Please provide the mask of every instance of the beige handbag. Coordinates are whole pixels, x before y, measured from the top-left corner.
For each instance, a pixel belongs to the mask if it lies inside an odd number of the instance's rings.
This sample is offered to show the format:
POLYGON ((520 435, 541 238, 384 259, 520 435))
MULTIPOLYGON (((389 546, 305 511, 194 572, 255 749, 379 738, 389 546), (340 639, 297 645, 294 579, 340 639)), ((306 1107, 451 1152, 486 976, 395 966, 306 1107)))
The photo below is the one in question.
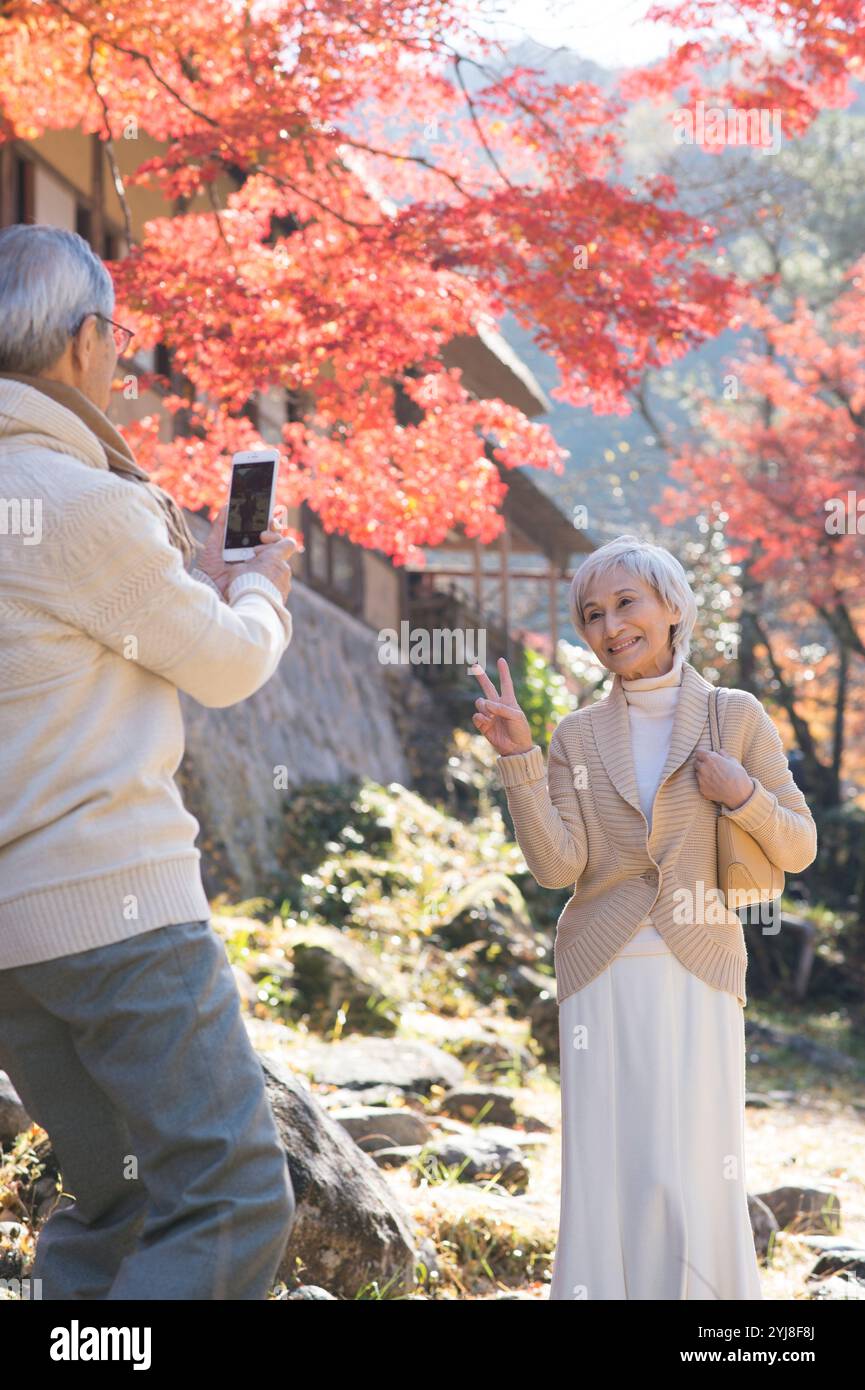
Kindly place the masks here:
MULTIPOLYGON (((726 906, 735 911, 779 898, 783 892, 785 881, 784 872, 772 863, 752 836, 739 825, 721 813, 720 803, 715 803, 718 809, 717 824, 717 849, 718 885, 724 896, 726 906)), ((722 746, 718 720, 718 688, 711 690, 709 701, 709 730, 713 751, 720 751, 722 746)))

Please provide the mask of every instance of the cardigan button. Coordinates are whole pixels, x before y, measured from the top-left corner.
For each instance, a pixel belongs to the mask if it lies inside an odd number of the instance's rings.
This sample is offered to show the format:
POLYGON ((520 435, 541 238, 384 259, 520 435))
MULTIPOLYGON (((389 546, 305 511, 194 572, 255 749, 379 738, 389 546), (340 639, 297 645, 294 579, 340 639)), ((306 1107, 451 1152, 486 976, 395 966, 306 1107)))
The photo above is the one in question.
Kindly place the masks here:
POLYGON ((650 883, 657 883, 658 879, 658 871, 653 869, 642 872, 640 876, 641 878, 650 883))

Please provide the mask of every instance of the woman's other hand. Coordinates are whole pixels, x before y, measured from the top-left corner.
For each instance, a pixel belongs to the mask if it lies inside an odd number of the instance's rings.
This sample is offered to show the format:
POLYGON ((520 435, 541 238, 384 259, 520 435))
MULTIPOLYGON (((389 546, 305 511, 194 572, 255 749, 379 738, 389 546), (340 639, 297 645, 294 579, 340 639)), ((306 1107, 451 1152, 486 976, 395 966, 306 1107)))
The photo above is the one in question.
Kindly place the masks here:
POLYGON ((502 688, 501 697, 483 669, 477 664, 470 669, 470 674, 476 675, 486 698, 479 698, 476 702, 478 711, 473 717, 473 722, 499 755, 504 756, 528 751, 534 745, 528 721, 517 703, 507 661, 500 657, 497 662, 502 688))
POLYGON ((723 750, 719 752, 699 750, 694 755, 695 769, 699 790, 707 798, 721 803, 729 810, 738 809, 750 796, 754 789, 754 782, 742 765, 733 755, 723 750))

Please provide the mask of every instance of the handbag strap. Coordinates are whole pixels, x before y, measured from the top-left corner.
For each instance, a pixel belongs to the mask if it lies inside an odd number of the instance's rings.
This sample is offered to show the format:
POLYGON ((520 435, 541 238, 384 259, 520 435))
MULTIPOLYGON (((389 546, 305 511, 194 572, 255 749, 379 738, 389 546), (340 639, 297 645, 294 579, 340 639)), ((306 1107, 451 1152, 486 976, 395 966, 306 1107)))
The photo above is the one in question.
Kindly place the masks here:
MULTIPOLYGON (((718 715, 718 687, 713 687, 710 692, 708 704, 710 742, 714 752, 720 751, 722 745, 718 715)), ((716 821, 720 821, 721 813, 721 805, 715 801, 716 821)))
POLYGON ((713 751, 721 751, 721 739, 718 718, 718 687, 713 687, 710 692, 709 701, 709 725, 710 741, 713 751))

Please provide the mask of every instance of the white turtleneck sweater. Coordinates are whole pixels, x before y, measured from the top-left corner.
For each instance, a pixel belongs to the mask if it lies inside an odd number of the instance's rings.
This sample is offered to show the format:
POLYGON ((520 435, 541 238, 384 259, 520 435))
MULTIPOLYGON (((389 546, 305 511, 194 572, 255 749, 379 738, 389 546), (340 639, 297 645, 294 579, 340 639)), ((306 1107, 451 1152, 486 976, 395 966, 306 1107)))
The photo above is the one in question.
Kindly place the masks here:
MULTIPOLYGON (((622 689, 628 705, 632 753, 641 807, 647 819, 650 835, 654 801, 669 747, 673 724, 683 673, 683 656, 681 650, 676 653, 672 669, 664 675, 622 681, 622 689)), ((670 949, 653 924, 649 914, 618 955, 668 954, 670 949)))

